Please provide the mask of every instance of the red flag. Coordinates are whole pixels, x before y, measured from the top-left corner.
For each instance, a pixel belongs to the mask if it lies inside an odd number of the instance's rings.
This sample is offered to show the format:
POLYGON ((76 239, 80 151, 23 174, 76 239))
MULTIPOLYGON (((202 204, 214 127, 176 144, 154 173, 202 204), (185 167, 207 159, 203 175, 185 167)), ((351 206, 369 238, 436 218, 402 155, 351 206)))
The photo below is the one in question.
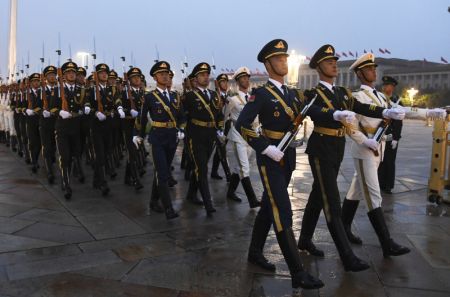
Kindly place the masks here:
POLYGON ((385 51, 383 49, 379 48, 379 51, 383 54, 385 54, 385 51))
POLYGON ((446 64, 448 64, 448 61, 442 57, 441 56, 441 61, 446 64))
POLYGON ((364 54, 368 53, 367 52, 365 48, 364 50, 364 54))
POLYGON ((387 49, 384 49, 385 53, 390 54, 392 53, 387 49))
POLYGON ((339 58, 342 56, 338 53, 336 53, 336 56, 339 58))
POLYGON ((349 50, 349 55, 353 57, 354 57, 353 53, 350 51, 349 50))
POLYGON ((342 52, 342 54, 344 57, 348 57, 346 53, 344 52, 342 52))

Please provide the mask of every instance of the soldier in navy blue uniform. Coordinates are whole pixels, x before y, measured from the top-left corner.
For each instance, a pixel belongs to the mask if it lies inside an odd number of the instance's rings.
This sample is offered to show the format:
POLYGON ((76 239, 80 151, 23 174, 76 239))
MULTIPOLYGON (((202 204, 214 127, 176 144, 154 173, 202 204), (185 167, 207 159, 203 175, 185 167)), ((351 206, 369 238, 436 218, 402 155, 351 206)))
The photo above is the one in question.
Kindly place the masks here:
MULTIPOLYGON (((353 97, 351 91, 345 88, 334 85, 334 80, 337 75, 337 57, 333 46, 326 44, 317 50, 310 62, 310 68, 317 70, 320 80, 318 86, 305 92, 305 97, 309 100, 316 97, 314 104, 320 108, 333 111, 337 113, 350 112, 347 116, 337 121, 332 119, 326 120, 312 118, 314 122, 314 130, 309 140, 306 151, 314 179, 313 185, 303 217, 301 233, 298 245, 299 249, 308 251, 312 255, 323 257, 323 252, 317 249, 312 242, 312 238, 321 210, 323 209, 329 231, 334 241, 346 271, 360 271, 368 269, 369 265, 354 254, 350 246, 349 239, 346 234, 344 225, 341 220, 340 196, 337 181, 340 165, 343 159, 345 147, 345 134, 351 135, 355 133, 351 124, 355 118, 355 112, 369 117, 382 118, 385 108, 361 103, 353 97)), ((353 208, 352 202, 345 199, 342 211, 342 218, 353 208)))
MULTIPOLYGON (((107 166, 112 168, 111 169, 107 168, 107 171, 110 171, 114 178, 117 174, 115 168, 120 166, 120 158, 123 157, 122 151, 123 145, 122 146, 123 140, 121 126, 122 118, 116 114, 113 118, 112 123, 112 141, 113 145, 110 164, 107 162, 107 166)), ((122 98, 122 85, 119 81, 119 76, 115 70, 111 70, 108 76, 108 86, 112 88, 113 92, 113 97, 116 105, 119 106, 122 98)))
POLYGON ((141 133, 141 138, 145 137, 145 128, 147 121, 147 113, 149 113, 152 120, 152 126, 149 135, 149 141, 152 146, 152 154, 155 171, 152 189, 152 195, 150 205, 151 209, 158 212, 165 212, 166 218, 171 220, 179 216, 173 208, 169 190, 168 182, 170 175, 170 168, 179 140, 184 139, 183 124, 183 112, 181 104, 176 97, 172 97, 167 87, 169 83, 169 78, 170 64, 165 61, 159 61, 152 66, 150 74, 156 82, 156 89, 146 94, 142 107, 141 116, 141 122, 142 126, 141 133), (159 206, 158 200, 162 202, 164 209, 159 206))
POLYGON ((9 90, 11 98, 11 108, 14 112, 14 126, 16 131, 17 143, 17 152, 19 157, 23 157, 23 148, 22 135, 20 127, 21 117, 22 119, 23 114, 21 113, 19 104, 20 96, 19 89, 18 89, 20 81, 17 82, 19 83, 14 83, 11 85, 9 90))
POLYGON ((140 120, 139 115, 144 98, 144 91, 140 88, 141 84, 141 77, 142 71, 138 68, 134 67, 128 70, 127 75, 129 86, 127 84, 122 92, 122 99, 117 103, 123 107, 125 114, 125 118, 121 120, 121 128, 123 136, 123 140, 125 144, 128 155, 125 172, 125 184, 134 186, 137 191, 143 188, 140 178, 138 168, 138 151, 133 141, 133 137, 137 135, 137 129, 140 129, 140 120))
MULTIPOLYGON (((176 98, 177 102, 179 102, 181 105, 181 99, 179 94, 176 90, 172 90, 174 73, 172 70, 170 70, 169 75, 169 83, 167 87, 169 91, 172 98, 176 98)), ((173 187, 178 183, 173 176, 172 171, 173 173, 174 168, 172 164, 171 166, 171 170, 168 182, 169 187, 173 187)), ((175 149, 174 154, 175 156, 176 151, 175 149)), ((174 157, 174 155, 172 158, 173 161, 174 157)))
MULTIPOLYGON (((397 151, 403 125, 403 120, 392 120, 392 121, 385 134, 388 138, 385 149, 383 158, 378 169, 378 177, 381 190, 388 194, 392 194, 392 189, 394 188, 395 180, 395 166, 397 151)), ((387 102, 389 106, 402 105, 398 96, 394 92, 395 88, 398 84, 397 80, 390 76, 382 76, 383 88, 383 92, 386 96, 387 102)))
MULTIPOLYGON (((284 76, 288 73, 287 58, 288 45, 285 40, 275 39, 264 46, 258 55, 258 61, 264 64, 269 75, 269 81, 263 86, 256 89, 241 112, 236 124, 236 129, 256 152, 257 158, 257 163, 264 189, 260 209, 255 219, 248 257, 249 262, 253 263, 265 269, 274 271, 276 267, 263 256, 264 244, 271 226, 273 224, 277 240, 291 274, 293 288, 316 289, 324 285, 322 281, 314 277, 304 270, 292 228, 292 209, 287 189, 296 163, 296 153, 293 147, 287 148, 284 153, 276 147, 285 133, 291 129, 294 119, 302 109, 302 103, 297 96, 297 92, 284 85, 284 76), (257 115, 262 126, 262 136, 252 129, 252 125, 257 115)), ((332 121, 334 112, 313 105, 308 114, 315 119, 332 121)))
POLYGON ((62 179, 62 189, 64 193, 64 197, 69 200, 72 196, 72 191, 70 179, 70 167, 77 167, 79 181, 84 183, 84 176, 82 172, 80 159, 81 155, 81 140, 80 136, 81 128, 81 117, 85 111, 88 115, 91 108, 85 108, 86 92, 84 88, 76 84, 76 79, 77 65, 73 62, 66 62, 61 67, 61 71, 65 82, 63 90, 60 90, 60 99, 63 91, 67 103, 67 107, 64 106, 62 100, 58 100, 58 104, 51 109, 53 113, 58 115, 55 126, 57 147, 60 158, 60 167, 62 179))
POLYGON ((193 172, 190 181, 187 199, 198 205, 196 194, 199 189, 208 217, 217 210, 213 207, 208 180, 208 162, 213 151, 215 141, 219 138, 224 139, 225 137, 218 124, 222 107, 221 100, 216 92, 208 89, 211 68, 208 63, 203 62, 196 65, 193 69, 192 74, 196 79, 197 86, 187 93, 184 102, 184 107, 187 113, 188 120, 187 125, 188 148, 190 153, 193 168, 193 172))
POLYGON ((27 92, 28 78, 24 78, 20 83, 19 81, 20 89, 20 94, 18 100, 18 106, 17 110, 21 115, 19 119, 20 132, 23 145, 23 151, 24 159, 26 164, 30 164, 31 162, 29 150, 29 145, 28 147, 29 142, 26 128, 27 122, 27 117, 26 110, 28 105, 27 98, 27 92))
POLYGON ((29 77, 30 85, 29 96, 27 104, 26 113, 27 114, 26 121, 26 128, 29 145, 30 156, 32 168, 31 168, 33 173, 36 173, 39 167, 38 162, 39 156, 41 149, 41 143, 39 129, 39 119, 42 112, 42 104, 40 82, 40 73, 34 73, 29 77))

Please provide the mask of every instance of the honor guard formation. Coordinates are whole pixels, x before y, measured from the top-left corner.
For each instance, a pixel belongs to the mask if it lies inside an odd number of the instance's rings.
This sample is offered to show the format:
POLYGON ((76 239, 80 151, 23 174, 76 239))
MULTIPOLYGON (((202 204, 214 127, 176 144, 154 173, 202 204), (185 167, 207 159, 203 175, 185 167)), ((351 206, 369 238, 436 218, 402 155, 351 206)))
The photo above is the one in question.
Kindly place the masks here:
POLYGON ((68 200, 77 199, 77 183, 91 183, 99 195, 106 196, 110 194, 109 179, 122 178, 124 183, 135 191, 147 191, 150 196, 150 211, 164 214, 168 221, 180 217, 172 202, 172 188, 178 185, 171 173, 178 146, 182 146, 181 165, 189 184, 185 199, 204 208, 207 217, 213 217, 216 210, 209 183, 210 178, 222 181, 228 188, 223 193, 232 204, 242 202, 236 191, 241 183, 250 207, 257 210, 248 251, 248 262, 272 273, 277 267, 264 256, 265 243, 272 226, 292 280, 292 289, 317 289, 323 287, 324 283, 304 269, 300 251, 322 258, 326 254, 314 245, 313 236, 320 214, 323 210, 328 229, 346 272, 356 272, 368 269, 369 263, 355 254, 351 246, 364 244, 350 229, 361 199, 367 206, 367 215, 381 246, 384 257, 399 256, 411 252, 408 248, 398 244, 390 234, 383 213, 381 192, 390 193, 394 186, 396 154, 404 118, 441 119, 446 117, 446 110, 403 107, 394 90, 398 82, 388 75, 382 78, 382 90, 375 89, 377 63, 372 52, 359 57, 350 67, 362 84, 357 91, 336 85, 338 56, 333 46, 327 43, 316 51, 308 66, 318 72, 320 81, 313 89, 301 90, 287 86, 284 81, 288 71, 288 45, 285 40, 276 39, 267 43, 256 57, 264 66, 269 76, 267 83, 250 90, 250 69, 242 65, 231 77, 224 73, 212 78, 210 65, 205 62, 198 63, 184 80, 182 93, 172 89, 173 72, 168 61, 156 61, 149 73, 157 87, 147 90, 145 76, 141 69, 132 66, 121 75, 104 63, 98 63, 88 78, 86 69, 69 60, 59 67, 48 65, 39 73, 16 76, 1 86, 0 140, 29 165, 31 172, 45 171, 49 184, 61 183, 61 196, 68 200), (306 116, 312 120, 314 127, 307 143, 306 153, 314 180, 301 223, 300 235, 297 240, 293 230, 293 213, 288 189, 296 163, 296 148, 304 142, 295 138, 306 116), (355 172, 347 195, 341 200, 337 180, 345 149, 346 139, 350 139, 355 172), (258 169, 263 189, 262 197, 255 194, 250 175, 251 166, 258 169), (154 171, 152 185, 144 184, 140 179, 150 170, 154 171), (125 159, 125 175, 119 178, 116 170, 121 163, 125 159), (85 170, 93 170, 93 180, 87 180, 85 170), (237 90, 230 91, 229 80, 235 80, 237 90), (252 154, 256 155, 256 164, 252 164, 252 154), (226 176, 218 175, 220 166, 226 176), (211 158, 212 164, 210 174, 208 165, 211 158), (214 90, 209 88, 213 80, 214 90))

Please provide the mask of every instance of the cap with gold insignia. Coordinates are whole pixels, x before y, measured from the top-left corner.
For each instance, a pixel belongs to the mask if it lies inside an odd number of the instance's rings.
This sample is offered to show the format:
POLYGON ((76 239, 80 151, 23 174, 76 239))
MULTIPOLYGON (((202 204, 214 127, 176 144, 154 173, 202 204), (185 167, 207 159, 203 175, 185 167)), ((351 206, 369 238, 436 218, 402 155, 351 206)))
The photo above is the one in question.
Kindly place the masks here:
POLYGON ((91 82, 93 81, 93 75, 92 74, 88 76, 87 79, 90 83, 91 82))
POLYGON ((169 70, 169 77, 172 78, 174 77, 174 72, 171 70, 169 70))
POLYGON ((311 59, 309 65, 310 68, 315 69, 318 65, 321 62, 325 60, 332 59, 336 60, 336 62, 339 58, 335 55, 335 50, 333 46, 329 44, 326 44, 319 48, 315 53, 311 59))
POLYGON ((34 73, 29 76, 29 80, 30 82, 34 80, 40 80, 41 78, 40 74, 38 73, 34 73))
POLYGON ((95 69, 97 73, 104 71, 106 71, 109 75, 110 70, 108 65, 104 63, 101 63, 96 65, 95 69))
POLYGON ((373 53, 366 53, 355 61, 350 67, 349 69, 352 70, 356 71, 355 72, 365 67, 369 66, 373 66, 377 67, 378 66, 375 62, 375 57, 373 53))
POLYGON ((153 76, 158 73, 163 72, 169 72, 170 70, 170 65, 168 62, 164 61, 157 61, 152 67, 150 71, 150 75, 153 76))
POLYGON ((111 79, 117 79, 118 77, 118 75, 116 71, 115 70, 111 70, 108 75, 108 78, 111 79))
POLYGON ((382 79, 382 81, 384 85, 388 85, 390 84, 394 86, 397 86, 398 85, 398 81, 394 78, 390 76, 383 76, 382 79))
POLYGON ((46 76, 51 73, 56 74, 57 72, 57 70, 55 66, 50 65, 46 67, 45 67, 43 71, 44 76, 46 76))
POLYGON ((216 77, 216 81, 218 82, 223 81, 227 81, 229 80, 228 75, 227 75, 223 73, 221 74, 220 74, 216 77))
POLYGON ((236 81, 241 77, 246 76, 251 77, 250 72, 249 68, 248 68, 244 66, 237 69, 235 73, 234 72, 233 77, 236 81))
POLYGON ((142 74, 141 70, 140 69, 136 67, 133 67, 129 69, 127 73, 127 78, 129 79, 134 76, 141 76, 142 74))
POLYGON ((77 72, 78 67, 76 63, 72 62, 69 62, 71 61, 65 63, 61 66, 62 72, 63 73, 64 73, 68 71, 72 71, 77 72))
POLYGON ((141 74, 141 80, 145 82, 146 81, 145 76, 144 74, 141 74))
POLYGON ((123 79, 120 77, 118 77, 117 76, 116 81, 118 84, 122 84, 123 83, 123 79))
POLYGON ((77 74, 81 74, 82 76, 86 77, 87 73, 85 68, 83 67, 78 67, 77 72, 77 74))
POLYGON ((202 62, 198 64, 193 68, 192 74, 194 77, 201 73, 206 72, 209 74, 210 74, 211 70, 211 68, 209 64, 205 62, 202 62))
POLYGON ((264 63, 265 61, 271 57, 278 55, 284 55, 288 56, 287 52, 288 48, 288 45, 286 41, 282 39, 276 39, 271 41, 264 46, 259 53, 257 57, 258 62, 264 63))

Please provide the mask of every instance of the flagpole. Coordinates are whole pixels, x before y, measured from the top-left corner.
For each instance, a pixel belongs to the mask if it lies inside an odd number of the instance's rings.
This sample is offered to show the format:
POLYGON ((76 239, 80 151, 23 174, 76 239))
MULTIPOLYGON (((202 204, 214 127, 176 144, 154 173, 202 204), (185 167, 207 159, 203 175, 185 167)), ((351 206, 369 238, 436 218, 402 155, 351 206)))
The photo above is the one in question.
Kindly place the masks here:
POLYGON ((16 47, 17 13, 17 0, 10 0, 10 20, 9 37, 8 66, 10 73, 8 73, 8 78, 9 76, 11 80, 13 76, 14 78, 14 68, 16 64, 16 47))

